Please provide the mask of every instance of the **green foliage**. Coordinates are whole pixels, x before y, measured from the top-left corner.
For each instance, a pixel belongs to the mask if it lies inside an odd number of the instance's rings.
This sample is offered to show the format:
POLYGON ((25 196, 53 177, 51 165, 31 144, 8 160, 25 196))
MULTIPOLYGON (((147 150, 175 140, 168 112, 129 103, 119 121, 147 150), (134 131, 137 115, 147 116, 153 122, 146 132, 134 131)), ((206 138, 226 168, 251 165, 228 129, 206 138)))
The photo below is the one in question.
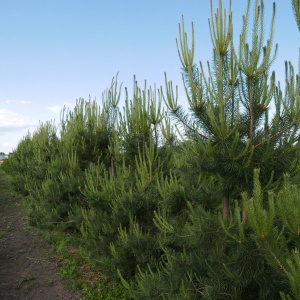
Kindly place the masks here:
POLYGON ((246 209, 248 213, 249 220, 250 226, 254 229, 255 233, 258 237, 263 239, 270 235, 273 225, 275 215, 275 211, 274 196, 272 192, 269 193, 268 202, 268 209, 264 209, 263 200, 263 195, 259 181, 259 170, 255 170, 253 198, 248 200, 246 194, 242 194, 246 209))
MULTIPOLYGON (((177 45, 183 72, 183 80, 191 111, 190 115, 185 113, 177 102, 177 97, 172 88, 172 83, 166 81, 166 94, 163 96, 182 137, 187 141, 182 142, 182 152, 188 162, 187 171, 179 163, 176 178, 170 181, 170 190, 183 189, 191 202, 189 212, 183 210, 185 217, 174 221, 168 209, 161 209, 155 216, 155 224, 162 233, 160 244, 164 254, 154 268, 151 264, 147 271, 139 270, 136 283, 130 284, 123 279, 124 284, 136 299, 277 299, 281 291, 288 290, 287 272, 290 247, 289 240, 282 226, 282 221, 277 212, 274 198, 283 181, 285 172, 293 172, 299 154, 299 82, 290 64, 286 64, 286 89, 284 97, 279 85, 275 86, 275 73, 270 74, 269 70, 277 52, 277 45, 272 55, 272 49, 275 13, 275 4, 267 44, 263 47, 264 19, 264 5, 262 1, 255 1, 252 45, 248 45, 247 33, 250 11, 249 1, 240 38, 239 51, 235 50, 233 42, 231 9, 227 19, 222 7, 223 2, 219 1, 219 8, 209 22, 213 47, 213 63, 208 65, 208 77, 201 63, 199 70, 193 60, 195 50, 194 43, 194 30, 192 26, 192 44, 189 48, 183 20, 179 27, 180 37, 177 45), (273 116, 269 117, 269 108, 273 101, 276 110, 273 116), (201 188, 203 182, 212 184, 201 188), (222 217, 217 213, 222 207, 222 217), (235 205, 233 210, 230 205, 234 201, 235 205), (259 172, 253 170, 260 167, 260 179, 259 172), (191 191, 197 191, 194 196, 191 191), (187 176, 184 181, 183 174, 187 176)), ((171 193, 164 191, 160 194, 166 199, 171 193)))
POLYGON ((285 172, 290 172, 298 154, 299 146, 297 142, 299 138, 299 83, 290 64, 286 64, 286 89, 284 97, 279 85, 275 86, 275 73, 270 74, 270 68, 275 58, 277 51, 277 46, 272 50, 275 14, 275 3, 273 13, 268 40, 264 47, 264 6, 263 1, 255 1, 253 16, 253 34, 248 45, 248 37, 249 19, 251 4, 249 0, 243 20, 243 25, 237 51, 233 43, 233 36, 232 13, 230 8, 228 14, 223 12, 222 1, 219 1, 219 8, 215 14, 212 10, 209 23, 213 49, 213 62, 208 64, 207 76, 201 62, 198 69, 194 62, 194 31, 192 26, 192 40, 190 48, 183 20, 179 28, 179 41, 177 45, 183 72, 183 80, 191 112, 187 115, 178 104, 170 84, 167 83, 165 102, 178 126, 190 142, 185 144, 188 154, 195 157, 194 167, 203 172, 220 177, 222 181, 223 205, 223 217, 228 219, 229 207, 231 200, 239 198, 242 191, 250 192, 253 181, 253 169, 261 168, 261 177, 263 185, 280 183, 285 172), (269 111, 272 103, 276 110, 271 118, 269 111))
MULTIPOLYGON (((273 48, 275 9, 274 3, 268 41, 264 43, 264 1, 254 2, 252 36, 248 38, 251 4, 249 0, 244 17, 238 47, 234 45, 231 5, 227 14, 219 0, 219 8, 214 12, 212 1, 209 25, 212 43, 212 62, 208 63, 206 72, 201 62, 199 67, 194 62, 194 29, 192 24, 192 42, 190 48, 183 19, 179 27, 178 53, 182 67, 182 77, 191 113, 186 113, 178 103, 178 93, 166 79, 166 91, 145 86, 141 89, 134 77, 132 98, 125 89, 125 107, 120 111, 121 86, 115 78, 103 94, 101 107, 94 101, 78 100, 73 111, 63 109, 59 126, 49 123, 41 124, 34 134, 25 136, 11 156, 1 166, 10 174, 16 191, 23 195, 31 223, 41 228, 66 232, 80 240, 81 253, 91 265, 115 280, 120 279, 130 296, 118 288, 108 293, 101 282, 94 291, 82 285, 89 299, 248 299, 300 299, 299 275, 300 223, 300 199, 298 167, 300 140, 299 130, 300 118, 300 81, 291 64, 286 62, 285 87, 284 93, 270 69, 277 52, 277 45, 273 48), (171 120, 167 116, 163 107, 164 102, 170 112, 171 120)), ((69 258, 61 269, 62 275, 69 278, 77 277, 79 262, 69 258)), ((65 253, 65 243, 59 243, 58 248, 65 253)), ((297 1, 292 1, 297 20, 297 1)))
POLYGON ((12 182, 17 192, 25 196, 29 194, 29 188, 33 185, 40 185, 46 175, 47 169, 50 162, 52 153, 57 146, 56 128, 54 124, 50 122, 41 125, 33 135, 27 134, 19 144, 15 152, 8 159, 4 161, 3 166, 4 170, 12 175, 12 182))
POLYGON ((277 201, 278 212, 285 228, 292 234, 296 236, 300 236, 300 205, 299 188, 295 185, 290 184, 289 176, 286 175, 283 187, 278 194, 277 201))
POLYGON ((300 31, 300 1, 298 0, 292 0, 292 5, 295 16, 299 31, 300 31))
POLYGON ((117 284, 106 284, 99 282, 101 283, 98 283, 96 288, 91 289, 88 285, 84 284, 82 288, 84 295, 81 299, 84 300, 113 300, 117 299, 122 300, 127 300, 131 299, 124 290, 124 289, 121 285, 117 284))
MULTIPOLYGON (((263 234, 257 233, 257 215, 249 212, 249 223, 252 229, 255 233, 252 238, 254 239, 266 261, 281 277, 281 282, 284 282, 286 286, 286 291, 280 293, 282 299, 291 299, 290 296, 286 296, 284 292, 290 292, 296 300, 300 297, 299 270, 300 263, 299 256, 299 232, 298 227, 299 220, 295 217, 300 213, 299 200, 299 187, 290 183, 287 176, 285 179, 284 185, 277 195, 272 197, 273 204, 266 209, 261 206, 256 208, 258 215, 274 215, 274 208, 277 213, 274 219, 277 221, 272 224, 268 234, 263 234), (291 208, 291 204, 295 204, 292 210, 291 208)), ((265 227, 266 224, 269 229, 270 221, 267 219, 262 220, 262 227, 265 227)), ((254 193, 253 199, 245 201, 256 202, 258 195, 254 193)), ((251 211, 251 206, 246 205, 251 211)), ((259 185, 257 179, 255 185, 259 185)))
POLYGON ((162 205, 162 199, 159 193, 157 183, 169 176, 169 169, 172 152, 171 131, 167 122, 163 123, 163 116, 160 105, 156 103, 156 92, 150 90, 139 90, 136 81, 132 100, 130 102, 126 93, 124 113, 119 117, 118 130, 110 146, 110 153, 118 153, 115 161, 113 170, 105 171, 102 162, 96 165, 91 165, 85 172, 84 186, 81 191, 86 201, 86 207, 80 209, 84 222, 81 227, 81 233, 87 241, 90 254, 102 269, 113 275, 118 268, 125 278, 132 278, 137 273, 137 267, 146 268, 148 263, 153 264, 159 259, 161 252, 158 242, 159 238, 158 231, 153 222, 154 211, 162 205))

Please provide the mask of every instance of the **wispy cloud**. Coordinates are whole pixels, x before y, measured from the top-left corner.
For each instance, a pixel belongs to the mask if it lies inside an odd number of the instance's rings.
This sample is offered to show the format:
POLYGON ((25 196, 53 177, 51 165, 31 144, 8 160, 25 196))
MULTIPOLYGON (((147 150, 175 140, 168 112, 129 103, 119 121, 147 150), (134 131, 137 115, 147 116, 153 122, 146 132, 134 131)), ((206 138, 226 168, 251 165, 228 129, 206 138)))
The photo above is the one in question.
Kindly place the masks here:
POLYGON ((60 113, 64 108, 74 108, 75 104, 74 103, 66 102, 63 104, 50 106, 46 108, 52 112, 56 113, 60 113))
POLYGON ((4 101, 8 104, 15 104, 17 103, 25 105, 27 104, 31 104, 31 101, 19 100, 14 100, 8 99, 4 101))
POLYGON ((50 106, 46 108, 52 112, 57 113, 58 113, 62 110, 63 106, 59 105, 53 105, 55 106, 50 106))
POLYGON ((24 116, 12 111, 6 109, 0 108, 0 132, 16 131, 17 130, 27 129, 31 127, 39 125, 38 124, 38 122, 29 118, 29 117, 24 116))

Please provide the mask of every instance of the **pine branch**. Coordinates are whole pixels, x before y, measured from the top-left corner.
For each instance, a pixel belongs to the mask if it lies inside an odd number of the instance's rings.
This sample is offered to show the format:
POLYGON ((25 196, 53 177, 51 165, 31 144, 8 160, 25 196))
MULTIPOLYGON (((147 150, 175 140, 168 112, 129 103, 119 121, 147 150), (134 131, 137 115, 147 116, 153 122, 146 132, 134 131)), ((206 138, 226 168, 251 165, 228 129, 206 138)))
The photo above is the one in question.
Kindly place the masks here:
POLYGON ((294 13, 297 24, 299 30, 300 32, 300 0, 292 0, 292 6, 294 13))
POLYGON ((188 123, 178 112, 178 107, 176 110, 171 113, 174 114, 177 119, 179 120, 182 125, 190 131, 198 135, 205 140, 206 140, 209 138, 203 134, 202 134, 189 124, 188 123))
POLYGON ((290 125, 278 132, 270 137, 269 138, 269 139, 264 140, 258 144, 254 146, 254 150, 255 149, 261 146, 267 142, 277 137, 278 136, 279 136, 296 125, 296 122, 293 121, 290 125))
POLYGON ((288 272, 282 264, 278 257, 276 255, 272 250, 271 247, 268 242, 267 239, 264 238, 263 240, 265 245, 266 245, 266 247, 271 254, 274 259, 280 268, 284 273, 286 275, 290 274, 288 272))

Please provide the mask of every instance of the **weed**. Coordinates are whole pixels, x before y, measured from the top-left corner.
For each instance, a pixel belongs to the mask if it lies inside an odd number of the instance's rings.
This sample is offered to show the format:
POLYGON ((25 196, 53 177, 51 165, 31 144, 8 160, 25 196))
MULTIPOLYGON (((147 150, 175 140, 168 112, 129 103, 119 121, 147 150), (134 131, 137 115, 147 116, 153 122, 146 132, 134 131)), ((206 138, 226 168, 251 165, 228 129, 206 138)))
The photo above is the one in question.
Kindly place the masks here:
POLYGON ((11 222, 7 222, 6 229, 8 231, 12 231, 13 229, 12 223, 11 222))
POLYGON ((61 240, 58 244, 56 250, 59 254, 64 255, 66 255, 68 251, 67 250, 67 246, 65 241, 63 240, 61 240))
POLYGON ((27 294, 28 294, 29 290, 29 286, 26 284, 23 288, 24 293, 27 294))
POLYGON ((0 230, 0 239, 2 239, 4 237, 5 233, 4 231, 0 230))
POLYGON ((18 281, 17 288, 20 288, 21 286, 24 282, 28 282, 32 281, 36 279, 35 276, 31 275, 26 275, 28 276, 23 276, 19 282, 18 281))
POLYGON ((2 283, 0 286, 0 289, 4 288, 3 289, 10 287, 9 286, 9 284, 5 282, 6 283, 2 283))
POLYGON ((82 288, 83 292, 85 295, 82 299, 83 300, 116 300, 114 299, 123 300, 128 300, 133 299, 128 296, 124 290, 124 287, 118 284, 113 284, 113 285, 106 283, 98 283, 97 287, 96 288, 92 288, 88 285, 87 284, 83 284, 82 288))
POLYGON ((16 252, 19 254, 21 254, 26 253, 31 251, 31 249, 21 249, 16 252))
POLYGON ((46 285, 50 287, 54 285, 54 280, 52 279, 48 279, 47 283, 48 284, 46 285))
POLYGON ((29 235, 29 228, 28 227, 24 227, 24 231, 23 229, 24 233, 24 235, 27 236, 29 235))
POLYGON ((25 236, 29 235, 30 231, 30 226, 29 228, 27 218, 23 218, 22 220, 23 228, 24 235, 27 235, 25 236))
POLYGON ((78 271, 77 270, 77 264, 76 260, 72 259, 66 259, 65 263, 64 264, 60 269, 60 273, 63 278, 75 278, 78 271))

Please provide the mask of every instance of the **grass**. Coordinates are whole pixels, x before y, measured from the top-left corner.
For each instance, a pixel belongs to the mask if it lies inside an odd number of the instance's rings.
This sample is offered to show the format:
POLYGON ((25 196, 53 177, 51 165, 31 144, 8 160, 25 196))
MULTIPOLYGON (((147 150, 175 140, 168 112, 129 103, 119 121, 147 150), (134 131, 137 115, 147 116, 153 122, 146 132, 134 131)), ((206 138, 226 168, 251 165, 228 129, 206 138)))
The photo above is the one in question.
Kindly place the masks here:
POLYGON ((16 199, 9 183, 8 178, 8 177, 0 167, 0 207, 4 207, 9 206, 16 205, 16 199))
POLYGON ((48 279, 47 284, 50 288, 52 286, 54 285, 54 280, 52 279, 48 279))
POLYGON ((99 283, 97 286, 92 289, 91 289, 87 286, 83 286, 83 290, 85 295, 82 299, 83 300, 117 300, 115 299, 125 300, 130 299, 129 297, 124 294, 123 287, 116 285, 112 287, 105 284, 99 283))
POLYGON ((70 279, 71 278, 76 278, 76 276, 78 272, 78 268, 77 261, 74 259, 66 259, 64 262, 62 267, 60 267, 60 275, 64 278, 70 279))
MULTIPOLYGON (((33 275, 29 275, 22 277, 21 280, 20 279, 17 285, 17 288, 19 288, 24 284, 22 283, 27 283, 36 279, 33 275)), ((28 284, 26 284, 27 286, 28 288, 28 284)))
POLYGON ((59 273, 67 282, 69 287, 80 289, 83 293, 82 300, 127 300, 132 299, 128 295, 124 287, 119 283, 113 282, 97 271, 93 269, 85 258, 84 252, 80 246, 80 242, 75 235, 57 231, 39 230, 40 234, 54 247, 56 254, 52 255, 51 259, 54 259, 59 267, 59 273))
MULTIPOLYGON (((16 205, 16 200, 10 186, 6 175, 0 167, 0 209, 4 209, 4 208, 16 205)), ((5 234, 9 232, 13 231, 13 227, 11 221, 9 221, 8 217, 4 216, 1 220, 6 224, 5 227, 0 230, 0 239, 5 239, 5 234)))
POLYGON ((24 293, 24 294, 28 294, 30 286, 30 282, 36 279, 33 275, 28 275, 26 276, 21 278, 21 279, 18 283, 17 288, 21 288, 21 286, 22 286, 24 293))
POLYGON ((5 231, 0 230, 0 239, 2 239, 4 237, 5 233, 5 231))

